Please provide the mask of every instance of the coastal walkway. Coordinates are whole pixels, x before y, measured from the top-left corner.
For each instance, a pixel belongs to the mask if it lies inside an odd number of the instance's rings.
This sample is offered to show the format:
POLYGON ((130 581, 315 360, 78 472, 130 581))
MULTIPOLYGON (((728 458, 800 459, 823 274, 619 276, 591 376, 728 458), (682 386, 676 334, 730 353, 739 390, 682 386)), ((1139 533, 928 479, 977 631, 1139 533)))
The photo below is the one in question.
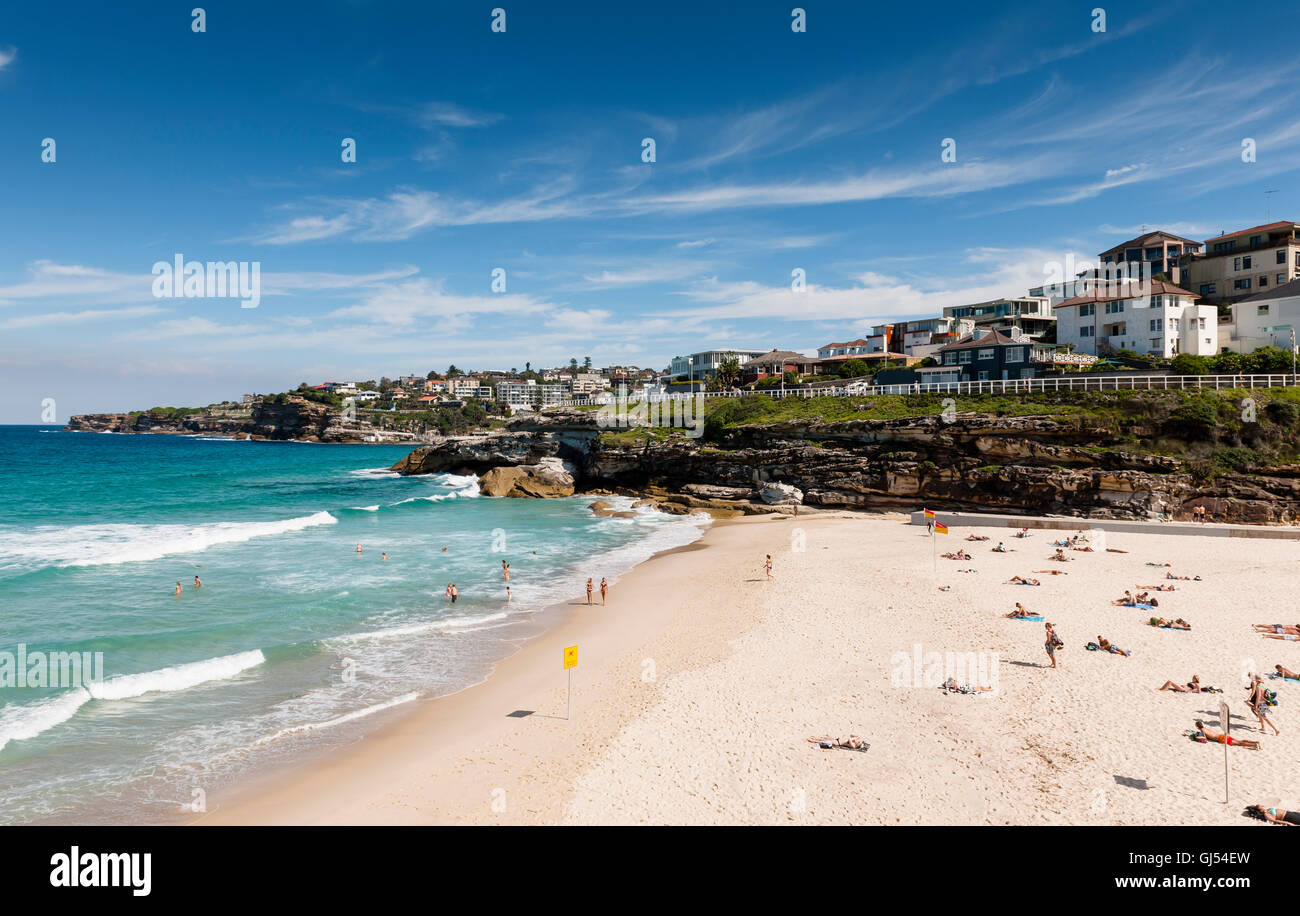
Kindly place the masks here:
MULTIPOLYGON (((1198 537, 1263 538, 1300 540, 1300 527, 1206 523, 1100 519, 1082 517, 991 514, 934 510, 935 520, 948 526, 1021 528, 1074 531, 1092 529, 1100 529, 1111 532, 1138 533, 1198 537)), ((910 524, 925 526, 927 521, 922 510, 910 513, 910 524)))

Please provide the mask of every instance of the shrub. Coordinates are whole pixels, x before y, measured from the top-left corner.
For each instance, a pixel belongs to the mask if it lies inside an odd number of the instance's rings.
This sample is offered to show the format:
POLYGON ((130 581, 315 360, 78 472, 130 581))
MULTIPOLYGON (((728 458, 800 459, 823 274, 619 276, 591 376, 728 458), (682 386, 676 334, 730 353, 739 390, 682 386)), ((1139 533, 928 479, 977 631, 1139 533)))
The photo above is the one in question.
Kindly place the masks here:
POLYGON ((1171 363, 1170 368, 1174 373, 1182 375, 1205 375, 1210 373, 1210 361, 1205 357, 1183 353, 1174 358, 1171 363))

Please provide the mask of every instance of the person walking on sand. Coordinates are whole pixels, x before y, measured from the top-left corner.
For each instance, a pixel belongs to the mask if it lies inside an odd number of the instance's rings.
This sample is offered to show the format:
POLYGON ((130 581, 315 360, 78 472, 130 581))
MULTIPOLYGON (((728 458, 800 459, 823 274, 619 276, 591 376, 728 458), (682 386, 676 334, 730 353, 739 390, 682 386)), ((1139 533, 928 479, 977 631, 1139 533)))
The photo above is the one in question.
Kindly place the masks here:
POLYGON ((1044 646, 1051 662, 1050 667, 1056 669, 1057 665, 1055 653, 1057 648, 1061 647, 1063 644, 1055 631, 1052 623, 1046 621, 1045 626, 1045 641, 1044 646))
POLYGON ((586 587, 587 605, 592 605, 593 587, 593 580, 589 577, 586 582, 586 587))
POLYGON ((773 578, 773 562, 770 554, 767 554, 765 559, 764 570, 767 578, 773 578))
POLYGON ((606 605, 608 586, 607 579, 603 576, 599 588, 602 601, 602 606, 606 605))
POLYGON ((1260 723, 1260 731, 1266 734, 1266 726, 1271 727, 1276 735, 1280 735, 1278 728, 1269 718, 1270 707, 1266 689, 1260 676, 1254 675, 1248 697, 1248 703, 1260 723))
POLYGON ((194 588, 199 589, 203 587, 203 583, 197 573, 194 577, 194 588))
POLYGON ((181 596, 182 592, 182 586, 179 580, 178 582, 177 580, 175 588, 175 596, 181 596))

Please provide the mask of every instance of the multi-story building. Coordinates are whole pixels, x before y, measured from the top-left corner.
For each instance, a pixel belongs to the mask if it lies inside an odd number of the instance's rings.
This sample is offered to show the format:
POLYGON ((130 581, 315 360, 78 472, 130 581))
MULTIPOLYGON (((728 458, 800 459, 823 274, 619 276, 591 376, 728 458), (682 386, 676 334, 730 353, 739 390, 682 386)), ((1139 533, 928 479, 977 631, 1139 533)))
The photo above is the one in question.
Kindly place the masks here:
POLYGON ((493 396, 493 390, 491 386, 486 384, 476 377, 459 377, 447 380, 448 389, 452 396, 459 399, 476 398, 486 400, 491 400, 493 396))
POLYGON ((1247 297, 1231 305, 1232 319, 1229 338, 1222 343, 1233 352, 1248 353, 1262 346, 1273 346, 1290 350, 1295 339, 1300 339, 1300 278, 1247 297))
MULTIPOLYGON (((686 357, 673 357, 670 372, 673 378, 680 378, 701 380, 715 375, 719 366, 728 359, 734 357, 741 363, 763 354, 766 350, 750 348, 722 348, 694 353, 686 357)), ((611 370, 611 382, 615 388, 619 388, 619 379, 634 380, 640 375, 640 370, 634 371, 630 370, 611 370)))
POLYGON ((691 360, 689 356, 674 356, 671 360, 668 374, 673 380, 685 379, 689 377, 691 369, 691 360))
POLYGON ((872 353, 882 352, 883 348, 878 345, 882 342, 859 338, 854 340, 843 342, 833 342, 818 348, 818 359, 824 359, 842 357, 862 356, 872 353))
POLYGON ((422 385, 422 390, 427 394, 450 393, 450 388, 449 381, 445 379, 437 378, 425 380, 422 385))
POLYGON ((566 397, 565 387, 557 384, 539 384, 534 380, 530 379, 523 382, 499 382, 495 387, 496 401, 514 408, 535 409, 562 404, 566 397))
POLYGON ((1190 291, 1163 281, 1152 281, 1140 291, 1125 284, 1111 289, 1100 288, 1057 304, 1057 344, 1074 346, 1077 352, 1095 355, 1123 350, 1169 358, 1179 354, 1212 355, 1217 352, 1217 308, 1209 305, 1195 305, 1196 295, 1190 291))
POLYGON ((1206 240, 1204 253, 1184 254, 1179 261, 1184 286, 1203 298, 1216 303, 1230 303, 1287 283, 1300 276, 1300 223, 1282 221, 1254 227, 1206 240))
POLYGON ((580 372, 571 375, 567 374, 560 376, 559 382, 566 388, 573 397, 581 398, 588 397, 597 392, 609 387, 609 380, 603 376, 596 373, 586 372, 580 372))
POLYGON ((1158 230, 1124 242, 1098 255, 1099 262, 1102 266, 1120 264, 1143 264, 1149 275, 1162 274, 1171 282, 1177 284, 1180 279, 1180 260, 1183 256, 1198 253, 1201 249, 1201 243, 1158 230))
POLYGON ((1055 345, 1038 343, 1030 337, 977 328, 974 332, 958 341, 941 347, 938 357, 941 370, 929 373, 926 382, 961 380, 967 381, 1010 380, 1031 378, 1052 366, 1055 345), (956 379, 949 370, 959 369, 956 379))
POLYGON ((944 307, 943 314, 944 318, 968 319, 978 328, 1000 328, 1017 327, 1020 333, 1037 339, 1054 327, 1056 319, 1049 297, 1039 296, 1026 296, 1015 298, 1005 298, 967 305, 944 307))
POLYGON ((800 373, 811 362, 805 355, 791 351, 774 349, 741 364, 742 382, 746 384, 768 377, 780 376, 787 372, 800 373))
POLYGON ((1094 268, 1081 271, 1072 279, 1047 284, 1030 289, 1027 294, 1031 297, 1047 298, 1053 308, 1065 300, 1084 295, 1100 287, 1113 289, 1120 285, 1135 286, 1145 280, 1150 281, 1154 272, 1146 262, 1124 262, 1106 265, 1102 268, 1094 268))

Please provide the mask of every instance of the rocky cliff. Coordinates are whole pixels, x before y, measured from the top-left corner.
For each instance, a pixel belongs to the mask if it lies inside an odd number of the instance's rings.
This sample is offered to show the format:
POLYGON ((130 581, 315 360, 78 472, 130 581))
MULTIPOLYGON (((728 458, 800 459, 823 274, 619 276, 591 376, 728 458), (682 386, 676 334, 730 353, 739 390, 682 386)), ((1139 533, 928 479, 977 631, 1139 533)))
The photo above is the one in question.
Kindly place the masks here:
MULTIPOLYGON (((1178 517, 1203 504, 1216 520, 1260 524, 1291 524, 1300 520, 1300 464, 1262 463, 1247 470, 1207 473, 1203 452, 1219 433, 1190 430, 1173 404, 1134 420, 1080 416, 1002 416, 974 413, 833 421, 799 419, 710 430, 707 438, 690 438, 676 430, 602 431, 593 412, 563 410, 512 422, 505 432, 458 438, 416 450, 393 468, 402 473, 458 472, 482 474, 493 468, 536 465, 543 459, 562 459, 572 464, 578 490, 647 494, 669 511, 783 511, 800 502, 810 506, 911 509, 923 504, 936 508, 1120 518, 1178 517), (1158 454, 1157 445, 1181 454, 1158 454)), ((1265 423, 1249 435, 1295 438, 1283 425, 1265 423)), ((1233 435, 1230 452, 1251 455, 1252 442, 1233 435)))
POLYGON ((280 402, 268 400, 257 403, 246 414, 212 411, 183 413, 146 411, 137 413, 76 415, 70 418, 66 428, 70 431, 98 432, 220 435, 257 440, 295 440, 324 442, 411 441, 417 438, 409 433, 377 429, 353 423, 343 426, 339 410, 298 397, 289 397, 280 402))

